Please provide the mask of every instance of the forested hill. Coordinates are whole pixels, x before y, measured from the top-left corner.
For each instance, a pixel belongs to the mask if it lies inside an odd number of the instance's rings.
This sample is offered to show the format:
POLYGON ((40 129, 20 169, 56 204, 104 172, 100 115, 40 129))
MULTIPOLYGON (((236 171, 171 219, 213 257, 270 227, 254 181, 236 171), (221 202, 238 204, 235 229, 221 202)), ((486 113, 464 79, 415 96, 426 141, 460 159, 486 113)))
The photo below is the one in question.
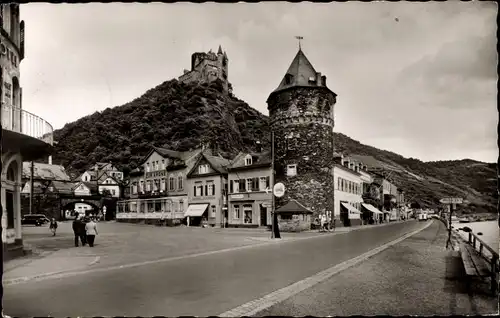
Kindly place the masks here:
POLYGON ((183 151, 200 146, 202 142, 217 147, 216 151, 226 157, 232 157, 240 150, 255 149, 255 142, 259 139, 266 147, 269 141, 268 118, 234 96, 222 94, 222 86, 219 81, 208 84, 183 84, 174 79, 149 90, 140 97, 122 106, 106 109, 68 124, 54 133, 57 143, 53 162, 64 165, 68 170, 81 172, 96 161, 113 162, 122 168, 126 174, 138 164, 144 155, 154 146, 183 151))
MULTIPOLYGON (((136 167, 152 146, 165 147, 170 149, 183 151, 198 147, 203 143, 209 144, 224 157, 231 158, 242 150, 256 150, 256 141, 261 141, 264 147, 269 147, 269 136, 268 117, 262 114, 234 96, 223 93, 222 85, 219 81, 208 84, 183 84, 174 79, 163 83, 148 91, 140 97, 122 106, 107 109, 82 118, 66 125, 61 129, 54 132, 56 143, 53 163, 62 164, 69 171, 77 175, 96 162, 113 162, 127 174, 130 170, 136 167)), ((398 154, 362 144, 340 133, 335 133, 335 151, 357 155, 370 166, 383 169, 394 183, 405 190, 407 198, 424 206, 434 206, 444 196, 461 196, 473 203, 472 207, 495 212, 498 195, 496 189, 496 164, 483 163, 471 160, 453 161, 423 162, 417 159, 405 158, 398 154)))

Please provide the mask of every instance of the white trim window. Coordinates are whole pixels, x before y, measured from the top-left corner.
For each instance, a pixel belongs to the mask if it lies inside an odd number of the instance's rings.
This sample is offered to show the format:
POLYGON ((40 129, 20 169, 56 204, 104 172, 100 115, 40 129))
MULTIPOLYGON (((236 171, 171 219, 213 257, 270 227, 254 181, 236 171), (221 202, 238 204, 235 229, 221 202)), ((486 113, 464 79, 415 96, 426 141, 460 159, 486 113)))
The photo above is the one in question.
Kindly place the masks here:
POLYGON ((195 187, 195 196, 203 196, 203 184, 200 182, 196 182, 195 187))
POLYGON ((247 179, 246 182, 246 190, 247 192, 251 192, 252 190, 253 180, 251 179, 247 179))
POLYGON ((208 165, 206 164, 202 164, 204 165, 200 165, 198 168, 198 172, 199 174, 203 174, 208 173, 208 165))
POLYGON ((167 179, 163 178, 161 180, 161 191, 165 191, 166 187, 166 180, 167 179))
POLYGON ((290 164, 288 165, 287 166, 287 176, 292 177, 292 176, 296 176, 297 174, 297 165, 295 164, 290 164))
POLYGON ((239 193, 239 180, 232 180, 233 184, 233 193, 239 193))
POLYGON ((233 208, 233 218, 235 219, 239 219, 240 217, 240 209, 239 205, 234 205, 233 208))
POLYGON ((183 189, 183 178, 182 176, 178 176, 178 189, 181 190, 183 189))
POLYGON ((215 195, 215 186, 213 182, 209 181, 208 183, 207 181, 207 196, 211 196, 215 195))
POLYGON ((264 191, 266 189, 267 185, 267 178, 265 177, 260 177, 259 180, 259 189, 260 191, 264 191))
POLYGON ((171 191, 175 190, 175 181, 174 177, 170 177, 169 180, 169 190, 171 191))
POLYGON ((245 166, 253 165, 252 164, 252 157, 249 155, 248 154, 245 158, 245 166))

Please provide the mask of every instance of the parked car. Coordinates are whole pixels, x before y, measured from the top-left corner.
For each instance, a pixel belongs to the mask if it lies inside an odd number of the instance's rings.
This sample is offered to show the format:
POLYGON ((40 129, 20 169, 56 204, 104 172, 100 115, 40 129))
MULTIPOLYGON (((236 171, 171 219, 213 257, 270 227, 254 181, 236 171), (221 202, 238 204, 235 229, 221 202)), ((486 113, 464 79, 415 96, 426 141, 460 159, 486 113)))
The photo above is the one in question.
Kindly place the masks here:
POLYGON ((428 218, 426 213, 421 213, 420 215, 419 213, 418 220, 421 221, 427 221, 428 219, 428 218))
POLYGON ((21 223, 22 225, 26 225, 31 224, 31 225, 40 226, 46 223, 49 223, 50 221, 45 215, 41 214, 30 214, 23 217, 22 216, 21 223))

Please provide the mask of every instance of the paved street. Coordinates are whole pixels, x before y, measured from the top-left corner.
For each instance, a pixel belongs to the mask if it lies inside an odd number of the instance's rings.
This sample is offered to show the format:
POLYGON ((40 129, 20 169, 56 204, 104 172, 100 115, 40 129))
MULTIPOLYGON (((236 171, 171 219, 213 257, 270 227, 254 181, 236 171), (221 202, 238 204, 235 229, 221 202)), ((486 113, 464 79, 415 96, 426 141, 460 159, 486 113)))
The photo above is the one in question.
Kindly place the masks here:
POLYGON ((498 313, 498 299, 485 294, 489 287, 488 283, 482 285, 473 285, 473 294, 468 294, 463 281, 464 270, 457 252, 449 252, 444 249, 447 233, 444 225, 436 220, 429 228, 391 247, 370 259, 339 274, 259 313, 255 316, 321 316, 378 315, 385 314, 390 316, 403 315, 480 315, 498 313))
MULTIPOLYGON (((5 286, 4 303, 6 314, 23 317, 48 315, 55 316, 112 316, 117 315, 134 316, 138 315, 145 316, 164 315, 169 316, 192 315, 216 315, 310 276, 318 272, 364 253, 423 226, 420 222, 412 221, 365 229, 337 235, 322 235, 310 239, 285 241, 275 244, 259 245, 249 248, 155 263, 134 267, 114 268, 86 272, 85 274, 5 286)), ((231 239, 244 241, 248 234, 244 235, 234 230, 231 239)), ((134 255, 142 254, 136 258, 127 258, 134 261, 142 259, 143 250, 136 250, 134 255)), ((204 244, 210 245, 211 235, 203 232, 207 237, 204 244)), ((193 229, 193 234, 204 229, 193 229)), ((131 250, 128 242, 122 244, 131 250)))

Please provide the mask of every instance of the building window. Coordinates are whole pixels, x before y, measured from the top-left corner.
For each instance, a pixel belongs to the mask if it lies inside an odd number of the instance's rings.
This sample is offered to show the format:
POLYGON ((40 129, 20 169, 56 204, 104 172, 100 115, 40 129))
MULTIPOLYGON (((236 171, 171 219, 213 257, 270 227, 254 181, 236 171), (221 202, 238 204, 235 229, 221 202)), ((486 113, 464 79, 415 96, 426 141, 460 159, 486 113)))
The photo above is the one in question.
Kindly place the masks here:
POLYGON ((171 190, 171 191, 175 189, 175 181, 174 177, 170 177, 169 180, 169 190, 171 190))
POLYGON ((267 178, 265 177, 260 177, 259 180, 259 190, 264 191, 267 187, 267 178))
POLYGON ((251 165, 252 165, 252 157, 249 155, 245 157, 245 164, 246 166, 251 165))
POLYGON ((209 181, 207 185, 208 185, 207 194, 207 195, 211 195, 214 196, 215 194, 215 184, 211 181, 209 181))
POLYGON ((146 172, 149 172, 150 170, 150 168, 149 163, 146 163, 146 172))
POLYGON ((252 222, 252 205, 245 205, 243 206, 244 216, 244 223, 247 224, 251 224, 252 222))
POLYGON ((234 205, 233 208, 233 218, 235 219, 239 219, 240 217, 240 209, 239 205, 234 205))
POLYGON ((247 179, 246 182, 247 187, 246 188, 247 192, 251 192, 252 190, 253 180, 251 179, 247 179))
POLYGON ((116 194, 116 190, 114 189, 111 190, 113 196, 117 195, 116 194))
POLYGON ((152 171, 155 171, 156 169, 156 165, 154 161, 152 163, 152 171))
POLYGON ((239 191, 239 184, 240 184, 239 180, 232 180, 232 192, 234 193, 238 193, 239 191))
POLYGON ((140 183, 140 191, 143 192, 144 192, 144 181, 141 180, 140 183))
POLYGON ((161 191, 164 191, 166 187, 166 182, 165 178, 162 178, 161 181, 161 191))
POLYGON ((151 182, 152 181, 148 180, 146 186, 146 191, 151 191, 151 182))
POLYGON ((213 205, 211 207, 211 217, 215 217, 216 215, 216 207, 217 206, 213 205))
POLYGON ((165 168, 165 161, 163 158, 161 162, 162 162, 161 168, 162 168, 163 171, 165 168))
POLYGON ((208 173, 208 165, 204 164, 205 165, 200 165, 198 168, 199 174, 203 174, 208 173))
POLYGON ((183 178, 182 176, 178 176, 178 189, 181 190, 183 189, 183 178))
POLYGON ((183 212, 184 210, 184 202, 181 198, 181 200, 179 200, 179 212, 183 212))
POLYGON ((197 182, 195 186, 195 196, 203 196, 203 186, 201 182, 197 182))
POLYGON ((290 164, 292 165, 287 165, 287 176, 296 176, 297 172, 297 165, 295 164, 290 164))

